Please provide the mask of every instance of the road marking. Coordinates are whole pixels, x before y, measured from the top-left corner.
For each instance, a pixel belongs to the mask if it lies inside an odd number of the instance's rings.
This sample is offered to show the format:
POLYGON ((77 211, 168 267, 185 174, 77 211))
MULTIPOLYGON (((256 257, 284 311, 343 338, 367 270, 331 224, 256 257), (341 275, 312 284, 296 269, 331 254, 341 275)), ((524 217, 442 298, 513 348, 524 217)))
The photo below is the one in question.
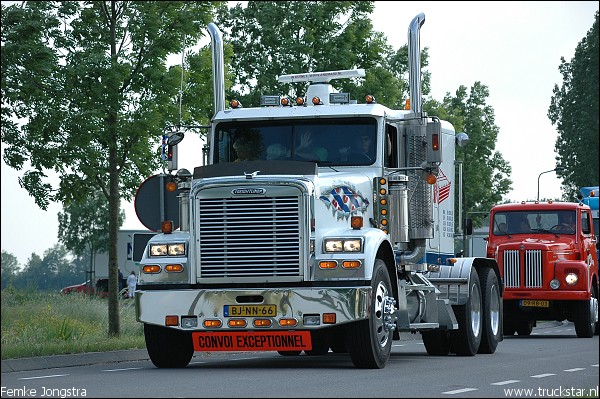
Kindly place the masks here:
POLYGON ((520 382, 520 380, 507 380, 505 381, 498 382, 494 383, 491 383, 491 385, 504 385, 516 383, 520 382))
POLYGON ((590 366, 592 367, 599 367, 599 364, 594 364, 592 365, 590 366))
POLYGON ((557 374, 548 373, 544 373, 546 374, 542 374, 530 376, 532 378, 543 378, 556 375, 557 374))
POLYGON ((60 375, 52 375, 44 376, 30 377, 18 378, 21 380, 29 380, 36 379, 51 378, 67 376, 70 374, 62 374, 60 375))
POLYGON ((578 371, 585 370, 585 368, 574 368, 570 369, 567 369, 562 371, 569 372, 573 372, 578 371))
POLYGON ((450 391, 442 392, 442 394, 450 394, 450 395, 462 393, 478 390, 477 388, 463 388, 465 389, 461 389, 450 391))

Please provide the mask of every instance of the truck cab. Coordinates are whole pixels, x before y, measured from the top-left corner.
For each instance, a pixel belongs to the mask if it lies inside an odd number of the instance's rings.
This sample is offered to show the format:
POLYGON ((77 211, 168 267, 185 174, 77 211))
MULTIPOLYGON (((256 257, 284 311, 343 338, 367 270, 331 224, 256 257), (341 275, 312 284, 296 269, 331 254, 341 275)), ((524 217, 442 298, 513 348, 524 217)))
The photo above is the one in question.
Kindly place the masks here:
POLYGON ((596 239, 591 208, 583 203, 541 202, 536 201, 497 205, 491 209, 489 235, 487 245, 487 256, 496 259, 505 285, 503 300, 504 335, 529 335, 538 320, 574 321, 577 336, 589 338, 598 333, 598 262, 596 248, 596 239))

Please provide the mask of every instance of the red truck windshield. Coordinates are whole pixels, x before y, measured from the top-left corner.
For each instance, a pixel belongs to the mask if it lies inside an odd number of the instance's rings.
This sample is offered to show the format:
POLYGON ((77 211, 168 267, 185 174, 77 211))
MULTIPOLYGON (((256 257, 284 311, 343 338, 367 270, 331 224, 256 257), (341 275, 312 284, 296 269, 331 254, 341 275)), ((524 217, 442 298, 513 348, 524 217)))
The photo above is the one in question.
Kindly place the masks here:
MULTIPOLYGON (((575 234, 576 230, 576 211, 515 211, 513 212, 499 212, 494 215, 492 234, 497 235, 520 234, 543 233, 570 234, 575 234)), ((582 219, 582 222, 587 224, 587 219, 582 219)))

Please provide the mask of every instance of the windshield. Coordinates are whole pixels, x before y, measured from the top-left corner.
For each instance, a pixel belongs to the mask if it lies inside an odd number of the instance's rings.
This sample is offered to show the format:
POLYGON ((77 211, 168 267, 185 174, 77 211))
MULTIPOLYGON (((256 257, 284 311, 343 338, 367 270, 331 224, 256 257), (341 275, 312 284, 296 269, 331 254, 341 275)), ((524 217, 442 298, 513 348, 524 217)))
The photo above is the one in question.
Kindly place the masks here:
POLYGON ((257 122, 241 121, 219 123, 216 128, 216 147, 214 163, 250 161, 255 160, 282 160, 311 161, 329 165, 371 165, 375 160, 377 122, 372 118, 348 118, 314 122, 314 120, 309 121, 261 121, 257 122))
POLYGON ((494 215, 493 226, 492 230, 494 235, 520 234, 542 233, 575 234, 576 215, 575 211, 534 211, 530 212, 522 211, 514 212, 499 212, 494 215))

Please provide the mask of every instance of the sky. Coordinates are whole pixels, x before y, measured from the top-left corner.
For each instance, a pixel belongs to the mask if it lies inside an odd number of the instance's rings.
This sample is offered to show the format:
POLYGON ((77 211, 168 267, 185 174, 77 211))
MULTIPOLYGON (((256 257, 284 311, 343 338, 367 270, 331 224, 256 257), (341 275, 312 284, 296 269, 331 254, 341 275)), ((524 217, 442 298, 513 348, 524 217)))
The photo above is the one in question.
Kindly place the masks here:
MULTIPOLYGON (((512 167, 512 188, 505 198, 512 201, 537 199, 538 189, 540 198, 561 198, 560 181, 554 172, 556 154, 554 150, 557 132, 547 116, 554 86, 562 86, 562 76, 558 69, 562 57, 571 62, 576 47, 592 26, 599 2, 595 1, 474 2, 420 1, 376 1, 372 18, 375 30, 382 32, 395 50, 407 43, 408 27, 413 18, 422 12, 426 17, 420 32, 420 46, 429 48, 429 70, 431 74, 432 98, 441 101, 446 93, 454 94, 461 84, 469 89, 477 81, 487 86, 490 94, 486 103, 493 108, 499 132, 496 149, 512 167)), ((17 178, 23 173, 10 168, 2 161, 1 172, 1 249, 15 255, 23 267, 34 252, 41 257, 45 251, 58 243, 58 226, 57 213, 62 210, 61 204, 52 203, 46 211, 42 211, 24 189, 20 187, 17 178)), ((201 142, 188 133, 179 154, 179 168, 184 167, 191 171, 198 163, 195 145, 201 142)), ((137 218, 133 203, 122 203, 127 217, 123 229, 146 230, 137 218)), ((295 74, 306 71, 289 71, 295 74)))

